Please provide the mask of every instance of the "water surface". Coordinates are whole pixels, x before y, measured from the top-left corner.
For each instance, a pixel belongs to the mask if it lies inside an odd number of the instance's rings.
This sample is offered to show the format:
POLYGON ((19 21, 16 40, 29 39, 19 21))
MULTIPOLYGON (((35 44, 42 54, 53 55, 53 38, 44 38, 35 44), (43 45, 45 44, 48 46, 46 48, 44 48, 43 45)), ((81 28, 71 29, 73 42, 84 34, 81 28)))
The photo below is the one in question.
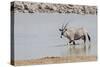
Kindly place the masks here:
POLYGON ((33 14, 25 13, 20 13, 15 15, 14 31, 15 43, 15 58, 16 60, 20 60, 35 59, 48 56, 60 56, 77 55, 81 55, 85 54, 90 55, 97 55, 97 41, 96 43, 97 39, 97 16, 95 15, 85 15, 69 14, 56 14, 38 13, 33 14), (88 30, 89 33, 91 37, 91 49, 88 51, 84 51, 82 47, 82 43, 80 49, 80 45, 73 49, 74 48, 69 48, 69 46, 67 44, 68 40, 67 39, 63 37, 61 40, 60 35, 59 27, 60 29, 62 25, 63 24, 67 24, 65 23, 69 22, 69 26, 79 27, 83 27, 88 30))

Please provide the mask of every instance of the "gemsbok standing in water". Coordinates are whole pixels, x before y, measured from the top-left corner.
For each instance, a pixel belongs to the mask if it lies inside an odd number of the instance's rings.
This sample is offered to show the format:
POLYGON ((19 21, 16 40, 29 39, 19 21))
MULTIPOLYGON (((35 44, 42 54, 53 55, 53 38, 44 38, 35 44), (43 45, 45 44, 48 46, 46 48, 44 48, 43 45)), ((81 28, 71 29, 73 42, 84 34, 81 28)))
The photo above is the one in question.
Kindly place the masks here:
MULTIPOLYGON (((78 40, 83 40, 84 42, 84 48, 86 48, 86 40, 88 39, 90 43, 91 39, 90 36, 86 30, 87 29, 85 29, 82 27, 77 28, 73 27, 68 27, 68 22, 66 25, 62 25, 62 29, 59 29, 60 33, 61 31, 61 36, 60 36, 62 39, 62 36, 68 39, 69 40, 69 44, 73 43, 71 44, 76 45, 75 41, 78 40)), ((89 47, 90 49, 90 44, 89 47)))

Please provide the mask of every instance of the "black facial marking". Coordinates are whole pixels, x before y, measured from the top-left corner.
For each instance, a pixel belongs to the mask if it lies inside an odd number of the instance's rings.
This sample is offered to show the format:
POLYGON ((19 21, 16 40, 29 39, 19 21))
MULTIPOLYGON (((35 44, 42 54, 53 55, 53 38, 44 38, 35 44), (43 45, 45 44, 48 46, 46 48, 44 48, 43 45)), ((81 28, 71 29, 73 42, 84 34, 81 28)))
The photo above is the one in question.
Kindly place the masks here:
POLYGON ((62 29, 59 29, 59 31, 62 31, 62 29))

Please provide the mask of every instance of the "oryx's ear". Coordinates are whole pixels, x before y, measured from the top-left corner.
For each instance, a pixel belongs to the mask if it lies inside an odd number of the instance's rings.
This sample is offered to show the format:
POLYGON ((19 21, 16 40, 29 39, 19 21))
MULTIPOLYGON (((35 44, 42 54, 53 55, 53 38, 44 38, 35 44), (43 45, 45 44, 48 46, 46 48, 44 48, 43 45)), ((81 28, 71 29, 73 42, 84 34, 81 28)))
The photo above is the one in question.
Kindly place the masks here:
POLYGON ((62 31, 62 29, 59 29, 59 31, 62 31))
POLYGON ((67 29, 64 30, 67 31, 67 29))

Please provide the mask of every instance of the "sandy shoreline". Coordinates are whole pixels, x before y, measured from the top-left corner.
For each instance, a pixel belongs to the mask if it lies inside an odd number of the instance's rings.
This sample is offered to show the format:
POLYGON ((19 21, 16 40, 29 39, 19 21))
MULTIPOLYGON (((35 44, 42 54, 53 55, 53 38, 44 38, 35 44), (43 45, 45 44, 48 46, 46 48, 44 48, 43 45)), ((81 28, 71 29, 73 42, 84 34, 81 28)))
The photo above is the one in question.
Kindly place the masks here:
POLYGON ((19 66, 20 65, 25 65, 36 64, 34 65, 41 64, 49 64, 62 63, 76 62, 81 62, 92 61, 96 61, 97 60, 97 56, 67 56, 65 57, 46 57, 38 59, 30 60, 23 60, 15 61, 15 65, 19 66))

